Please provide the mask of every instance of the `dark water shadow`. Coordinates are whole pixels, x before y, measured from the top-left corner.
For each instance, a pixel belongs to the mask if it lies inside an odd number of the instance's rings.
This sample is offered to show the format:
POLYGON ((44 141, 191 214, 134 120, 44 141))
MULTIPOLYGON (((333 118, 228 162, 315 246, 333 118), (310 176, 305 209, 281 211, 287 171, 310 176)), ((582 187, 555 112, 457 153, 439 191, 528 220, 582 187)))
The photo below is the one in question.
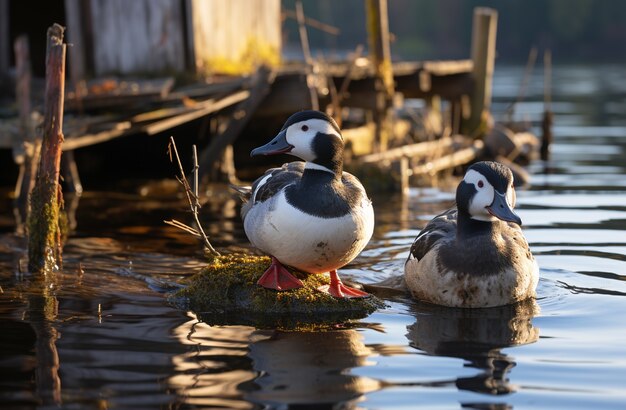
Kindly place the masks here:
MULTIPOLYGON (((430 355, 465 359, 464 366, 478 370, 475 375, 468 377, 459 377, 451 381, 458 389, 496 396, 505 395, 516 391, 516 387, 509 380, 509 373, 516 365, 514 358, 502 352, 502 349, 536 342, 539 337, 539 329, 532 324, 532 320, 539 312, 539 305, 532 299, 513 305, 492 308, 474 309, 449 308, 415 302, 411 307, 411 312, 415 317, 415 322, 409 326, 407 336, 409 345, 430 355)), ((483 403, 462 403, 463 407, 478 408, 492 408, 494 404, 488 401, 483 403)))

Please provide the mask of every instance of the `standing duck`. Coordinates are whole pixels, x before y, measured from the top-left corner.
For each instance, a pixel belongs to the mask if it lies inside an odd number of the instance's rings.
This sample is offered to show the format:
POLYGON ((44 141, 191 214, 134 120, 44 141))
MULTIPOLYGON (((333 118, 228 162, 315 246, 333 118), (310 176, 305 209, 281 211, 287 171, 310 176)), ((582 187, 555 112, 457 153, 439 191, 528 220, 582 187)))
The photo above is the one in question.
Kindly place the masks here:
POLYGON ((285 269, 284 264, 312 274, 330 273, 330 284, 321 290, 335 297, 363 297, 368 293, 343 285, 337 274, 337 270, 351 261, 361 252, 372 236, 374 224, 373 208, 360 181, 352 175, 343 171, 343 138, 336 122, 322 111, 304 111, 291 115, 280 131, 269 143, 253 150, 251 156, 287 153, 305 160, 285 164, 281 167, 270 169, 254 182, 242 207, 242 215, 245 233, 253 245, 271 256, 272 263, 257 283, 267 288, 282 290, 303 287, 302 282, 285 269))
POLYGON ((407 286, 414 297, 430 303, 454 307, 490 307, 515 303, 534 296, 538 280, 539 269, 521 229, 521 219, 514 213, 515 197, 512 172, 504 165, 494 162, 478 162, 468 169, 456 192, 457 207, 439 215, 429 222, 414 241, 405 265, 405 278, 407 286))

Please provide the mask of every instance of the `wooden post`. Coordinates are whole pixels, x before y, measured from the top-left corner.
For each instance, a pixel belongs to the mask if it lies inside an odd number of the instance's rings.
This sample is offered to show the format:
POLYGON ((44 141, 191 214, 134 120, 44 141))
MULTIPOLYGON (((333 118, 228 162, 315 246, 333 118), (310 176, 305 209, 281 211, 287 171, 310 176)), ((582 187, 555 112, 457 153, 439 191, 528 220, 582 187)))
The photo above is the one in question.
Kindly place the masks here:
POLYGON ((391 132, 392 128, 390 110, 392 106, 394 93, 394 81, 390 53, 387 0, 366 0, 367 27, 370 52, 370 57, 375 70, 376 106, 374 113, 374 120, 376 124, 376 129, 375 134, 377 145, 377 150, 380 152, 386 150, 391 132))
POLYGON ((473 68, 472 75, 474 82, 474 86, 471 98, 471 107, 469 117, 464 120, 462 126, 462 132, 469 136, 476 137, 485 132, 484 122, 485 124, 489 111, 491 102, 492 80, 495 61, 497 21, 498 14, 496 10, 482 7, 479 7, 474 9, 471 52, 471 58, 473 62, 473 68))
POLYGON ((23 236, 26 232, 25 226, 29 209, 29 196, 34 185, 40 141, 35 137, 35 128, 31 116, 31 102, 30 98, 31 82, 31 72, 28 37, 23 35, 16 39, 14 45, 16 64, 16 97, 19 115, 19 121, 20 131, 13 143, 13 154, 15 162, 19 165, 19 174, 15 189, 15 199, 14 204, 16 220, 16 233, 23 236))
POLYGON ((4 77, 8 76, 8 72, 10 63, 10 33, 9 0, 0 0, 0 84, 4 81, 4 77))
POLYGON ((34 189, 31 198, 31 212, 29 216, 29 271, 50 275, 62 262, 62 248, 61 229, 59 221, 62 202, 62 196, 59 186, 60 163, 62 144, 64 138, 62 132, 65 84, 65 68, 66 46, 63 42, 64 27, 55 24, 48 29, 48 39, 46 57, 46 85, 45 89, 43 133, 41 157, 34 189))
POLYGON ((552 134, 553 114, 551 110, 551 71, 552 65, 551 60, 551 51, 547 49, 544 53, 544 114, 542 122, 542 141, 540 149, 540 155, 542 160, 547 161, 550 156, 550 146, 552 143, 553 138, 552 134))
POLYGON ((319 110, 319 97, 317 92, 315 68, 315 64, 310 51, 310 46, 305 21, 305 16, 301 0, 297 0, 295 4, 297 21, 298 23, 300 40, 307 67, 307 76, 306 78, 311 100, 311 109, 315 110, 319 110))

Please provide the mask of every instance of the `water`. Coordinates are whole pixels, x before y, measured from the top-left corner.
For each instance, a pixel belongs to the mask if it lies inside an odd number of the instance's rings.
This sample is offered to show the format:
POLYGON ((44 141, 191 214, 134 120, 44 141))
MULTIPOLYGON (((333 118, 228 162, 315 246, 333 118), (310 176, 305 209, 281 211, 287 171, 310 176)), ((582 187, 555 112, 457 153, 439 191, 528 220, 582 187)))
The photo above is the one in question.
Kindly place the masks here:
MULTIPOLYGON (((162 219, 184 219, 184 203, 171 196, 120 194, 85 193, 76 211, 77 230, 65 250, 65 271, 48 298, 28 292, 32 278, 19 273, 18 245, 5 233, 0 244, 0 402, 11 408, 55 407, 61 402, 63 408, 285 408, 296 405, 335 408, 568 408, 624 408, 626 404, 626 329, 623 319, 626 304, 626 89, 624 67, 554 67, 555 142, 550 163, 533 162, 531 186, 518 190, 518 206, 527 237, 542 269, 537 301, 511 307, 467 311, 428 306, 398 297, 387 300, 389 306, 349 327, 339 326, 331 331, 304 333, 236 326, 209 327, 192 314, 167 305, 161 280, 173 281, 200 268, 201 258, 193 238, 161 223, 162 219)), ((377 225, 374 237, 362 255, 340 274, 370 283, 400 273, 412 239, 431 217, 453 204, 450 189, 412 189, 410 197, 376 197, 377 225)), ((206 209, 205 223, 217 246, 247 246, 236 212, 237 202, 218 189, 206 209)), ((494 110, 501 113, 516 95, 523 69, 497 66, 494 88, 494 110)), ((516 115, 534 122, 541 120, 542 80, 537 72, 516 115)), ((9 231, 10 217, 0 219, 2 230, 9 231)))

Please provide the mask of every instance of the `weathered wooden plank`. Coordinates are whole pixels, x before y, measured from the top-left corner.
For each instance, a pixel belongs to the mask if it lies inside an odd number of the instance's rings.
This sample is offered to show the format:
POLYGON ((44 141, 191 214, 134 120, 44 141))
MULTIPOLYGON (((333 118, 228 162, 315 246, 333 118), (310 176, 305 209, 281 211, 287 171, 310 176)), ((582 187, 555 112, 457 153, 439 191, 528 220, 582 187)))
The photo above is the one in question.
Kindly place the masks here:
POLYGON ((164 99, 169 93, 174 84, 174 79, 170 77, 166 78, 154 79, 149 80, 143 79, 133 79, 101 78, 89 81, 86 85, 86 89, 83 95, 78 96, 75 92, 68 92, 67 96, 66 107, 69 110, 76 109, 79 107, 86 109, 93 109, 124 106, 144 102, 150 102, 164 99))
POLYGON ((412 171, 413 175, 433 175, 443 170, 450 169, 467 164, 475 160, 481 153, 484 145, 481 140, 475 140, 471 146, 431 160, 426 163, 412 167, 412 171))
POLYGON ((74 86, 78 85, 78 81, 83 80, 86 74, 85 45, 85 33, 83 29, 83 10, 84 0, 65 0, 65 8, 67 35, 68 42, 72 45, 68 51, 70 74, 74 86))
POLYGON ((158 133, 174 127, 203 117, 216 112, 247 99, 250 95, 250 91, 244 90, 218 100, 211 99, 201 104, 199 109, 195 109, 190 112, 170 118, 152 123, 142 127, 142 131, 150 135, 158 133))
POLYGON ((222 155, 225 148, 234 142, 239 135, 269 91, 275 75, 266 67, 262 66, 254 76, 249 98, 238 105, 225 131, 212 140, 208 147, 203 150, 200 157, 200 161, 201 179, 210 171, 213 163, 222 155))
MULTIPOLYGON (((404 98, 418 98, 427 99, 438 95, 443 99, 452 100, 459 99, 461 95, 468 94, 472 91, 473 83, 470 73, 472 66, 472 60, 449 61, 403 62, 393 64, 393 73, 397 91, 403 94, 404 98), (420 82, 420 77, 425 70, 428 74, 430 79, 430 89, 424 91, 420 82)), ((283 115, 291 113, 296 109, 311 109, 311 104, 305 76, 301 65, 289 65, 280 68, 277 73, 277 77, 272 87, 271 92, 257 112, 259 116, 283 115)), ((345 63, 335 64, 324 65, 324 71, 332 78, 336 89, 341 90, 348 71, 351 79, 341 102, 342 106, 362 108, 372 110, 376 108, 375 81, 373 75, 373 70, 370 65, 354 64, 354 68, 349 70, 345 63)), ((327 98, 321 100, 321 107, 328 103, 327 98)))
POLYGON ((387 150, 388 151, 362 156, 359 160, 365 163, 373 163, 383 161, 394 161, 404 157, 412 158, 424 156, 436 151, 450 148, 454 143, 458 142, 458 139, 451 137, 444 137, 431 141, 427 141, 403 146, 387 150))
POLYGON ((281 39, 281 9, 280 0, 259 0, 255 1, 241 0, 216 1, 191 0, 189 4, 191 9, 191 21, 196 70, 200 73, 210 73, 219 72, 233 74, 243 74, 252 73, 260 63, 276 67, 280 61, 281 39))
POLYGON ((72 150, 105 142, 131 133, 132 132, 130 122, 123 121, 114 125, 111 129, 95 133, 84 134, 79 136, 68 136, 65 140, 63 146, 63 150, 66 151, 72 150))
MULTIPOLYGON (((333 26, 312 18, 304 16, 304 23, 308 26, 315 28, 331 35, 336 36, 340 34, 341 30, 337 27, 333 26)), ((295 19, 297 18, 297 12, 292 10, 287 9, 283 9, 282 13, 284 17, 287 17, 295 19)))
POLYGON ((93 32, 98 34, 94 39, 93 49, 95 74, 100 75, 116 72, 124 74, 161 71, 181 71, 185 69, 184 34, 184 19, 181 1, 174 0, 110 0, 106 1, 90 0, 93 32))

